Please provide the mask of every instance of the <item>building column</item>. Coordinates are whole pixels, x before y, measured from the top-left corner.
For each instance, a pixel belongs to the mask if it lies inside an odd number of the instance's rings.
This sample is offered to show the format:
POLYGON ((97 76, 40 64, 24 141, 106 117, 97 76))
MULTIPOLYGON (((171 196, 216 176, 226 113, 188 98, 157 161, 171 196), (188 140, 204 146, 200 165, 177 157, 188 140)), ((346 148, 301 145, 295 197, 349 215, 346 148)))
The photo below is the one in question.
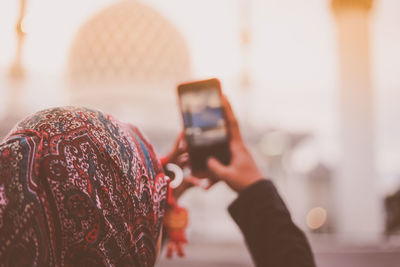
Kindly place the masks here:
POLYGON ((332 0, 332 8, 336 19, 339 54, 340 78, 340 98, 341 154, 338 175, 336 180, 337 212, 337 232, 347 238, 369 239, 377 236, 382 230, 383 215, 380 209, 381 204, 377 194, 376 175, 374 155, 374 114, 373 103, 374 97, 371 82, 371 64, 369 19, 373 0, 332 0))

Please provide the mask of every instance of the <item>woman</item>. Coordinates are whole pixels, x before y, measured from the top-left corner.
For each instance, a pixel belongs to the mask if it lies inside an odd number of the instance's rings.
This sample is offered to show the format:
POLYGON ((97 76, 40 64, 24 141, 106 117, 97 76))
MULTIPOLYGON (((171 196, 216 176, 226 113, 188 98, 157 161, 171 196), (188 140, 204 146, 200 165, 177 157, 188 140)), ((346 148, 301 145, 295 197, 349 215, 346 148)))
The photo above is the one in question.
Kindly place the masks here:
POLYGON ((159 250, 163 215, 166 208, 168 181, 151 145, 135 127, 120 122, 113 118, 98 111, 82 108, 67 107, 44 110, 25 119, 12 130, 0 147, 0 263, 10 266, 104 266, 108 265, 127 266, 153 266, 159 250))
MULTIPOLYGON (((88 109, 68 107, 42 111, 24 120, 11 132, 0 146, 0 263, 9 266, 65 266, 153 266, 160 247, 162 220, 167 206, 176 208, 176 213, 168 209, 165 221, 172 221, 174 226, 186 224, 175 220, 181 217, 182 210, 171 199, 167 202, 168 180, 151 146, 135 127, 119 122, 110 116, 88 109)), ((228 121, 232 159, 228 167, 211 158, 208 162, 208 171, 205 175, 215 182, 221 180, 238 193, 238 197, 229 208, 229 212, 242 231, 256 266, 305 267, 315 266, 311 249, 304 235, 291 220, 290 214, 271 181, 264 179, 242 139, 237 121, 227 100, 223 99, 228 121)), ((186 241, 179 227, 166 227, 177 238, 167 245, 167 255, 171 256, 174 251, 183 256, 182 244, 186 241)), ((184 155, 185 149, 179 146, 181 137, 174 149, 163 162, 179 163, 179 158, 184 155)), ((191 185, 187 183, 175 192, 177 197, 191 185)), ((193 183, 198 178, 192 177, 193 183)))

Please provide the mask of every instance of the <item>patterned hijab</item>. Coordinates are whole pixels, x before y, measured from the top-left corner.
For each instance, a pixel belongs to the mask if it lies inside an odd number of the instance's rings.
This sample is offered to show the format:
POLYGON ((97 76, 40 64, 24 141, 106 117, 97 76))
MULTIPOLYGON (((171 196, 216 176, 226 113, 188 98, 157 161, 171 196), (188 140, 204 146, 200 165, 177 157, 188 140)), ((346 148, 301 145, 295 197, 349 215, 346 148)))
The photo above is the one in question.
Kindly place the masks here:
POLYGON ((31 116, 19 123, 0 145, 0 265, 11 266, 153 266, 156 258, 156 244, 161 230, 168 189, 167 179, 152 147, 135 127, 120 122, 111 117, 100 112, 83 108, 66 107, 45 110, 31 116))

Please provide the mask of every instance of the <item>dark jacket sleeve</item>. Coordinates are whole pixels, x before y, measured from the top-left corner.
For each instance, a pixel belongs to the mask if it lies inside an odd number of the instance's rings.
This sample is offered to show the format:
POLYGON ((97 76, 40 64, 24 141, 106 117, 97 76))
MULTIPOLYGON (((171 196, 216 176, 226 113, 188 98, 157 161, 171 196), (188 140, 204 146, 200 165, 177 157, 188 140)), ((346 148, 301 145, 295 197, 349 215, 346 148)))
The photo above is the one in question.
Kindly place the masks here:
POLYGON ((252 185, 239 194, 239 197, 230 205, 229 210, 230 214, 241 230, 256 266, 261 267, 308 267, 315 266, 312 252, 304 233, 295 225, 291 219, 290 214, 272 182, 268 180, 262 180, 252 185))

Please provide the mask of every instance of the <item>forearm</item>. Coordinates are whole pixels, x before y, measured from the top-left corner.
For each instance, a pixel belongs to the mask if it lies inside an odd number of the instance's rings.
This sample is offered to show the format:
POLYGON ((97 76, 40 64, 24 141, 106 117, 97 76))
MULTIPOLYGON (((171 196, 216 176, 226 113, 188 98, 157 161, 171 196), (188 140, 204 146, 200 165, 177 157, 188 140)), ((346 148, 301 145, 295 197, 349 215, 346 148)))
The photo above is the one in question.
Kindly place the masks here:
POLYGON ((233 202, 229 208, 229 212, 244 234, 245 239, 256 265, 265 267, 270 266, 290 267, 294 266, 298 267, 315 266, 311 249, 304 234, 291 220, 290 214, 272 182, 266 180, 262 180, 252 185, 240 193, 239 197, 233 202))

